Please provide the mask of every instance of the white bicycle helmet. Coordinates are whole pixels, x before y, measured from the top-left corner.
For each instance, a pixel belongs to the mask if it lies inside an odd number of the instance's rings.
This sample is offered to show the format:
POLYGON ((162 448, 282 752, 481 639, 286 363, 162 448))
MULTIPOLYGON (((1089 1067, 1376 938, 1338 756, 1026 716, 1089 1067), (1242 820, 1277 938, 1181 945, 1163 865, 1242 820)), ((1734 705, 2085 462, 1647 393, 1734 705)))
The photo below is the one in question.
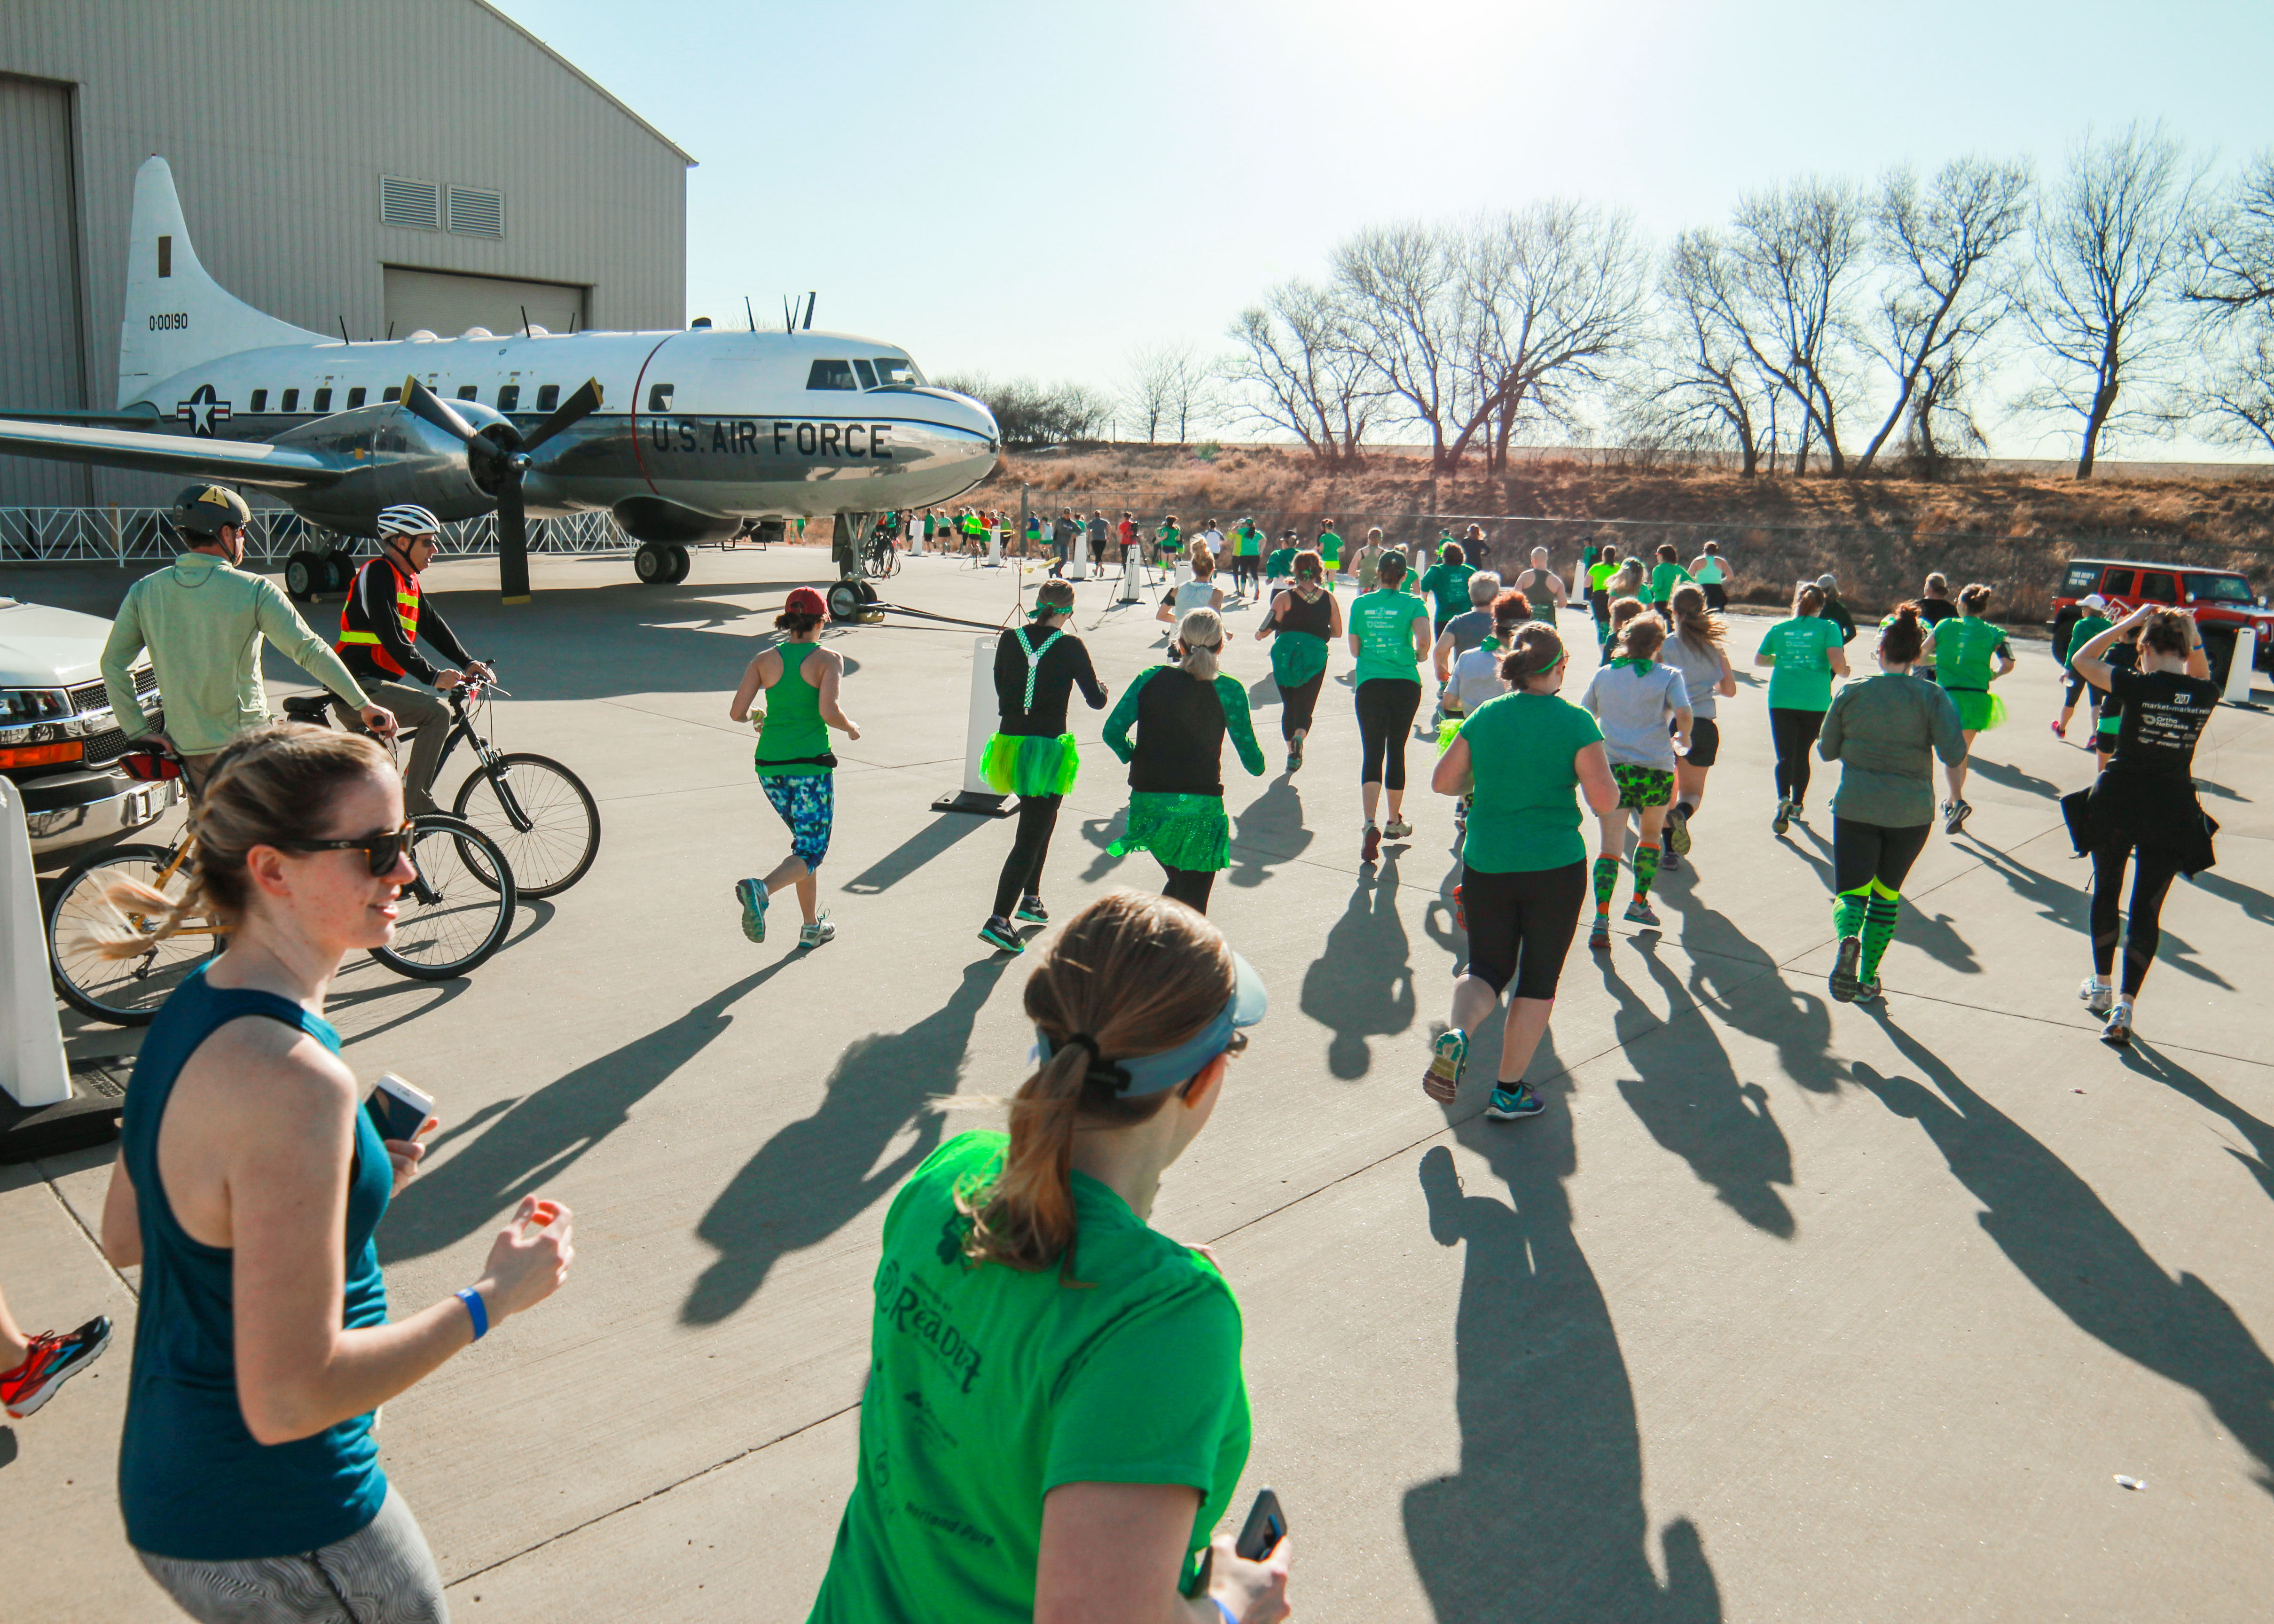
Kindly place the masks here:
POLYGON ((376 518, 380 538, 409 537, 438 535, 440 523, 431 511, 419 505, 407 503, 391 506, 381 510, 376 518))

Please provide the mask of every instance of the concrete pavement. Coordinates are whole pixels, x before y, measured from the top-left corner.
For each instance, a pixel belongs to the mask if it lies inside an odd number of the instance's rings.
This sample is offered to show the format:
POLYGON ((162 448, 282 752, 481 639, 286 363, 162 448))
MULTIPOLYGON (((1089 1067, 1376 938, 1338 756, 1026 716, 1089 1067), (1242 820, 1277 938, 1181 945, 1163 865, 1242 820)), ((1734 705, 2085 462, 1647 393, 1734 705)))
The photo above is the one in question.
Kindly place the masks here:
MULTIPOLYGON (((1968 838, 1932 840, 1915 873, 1879 1011, 1829 1002, 1828 805, 1836 769, 1819 769, 1809 823, 1773 838, 1766 722, 1748 662, 1763 620, 1734 621, 1745 688, 1722 708, 1723 744, 1690 863, 1660 886, 1667 927, 1571 956, 1539 1079, 1551 1109, 1527 1124, 1483 1121, 1484 1065, 1447 1112, 1417 1086, 1454 959, 1449 808, 1416 787, 1413 839, 1361 870, 1346 655, 1337 654, 1305 770, 1279 775, 1276 701, 1254 611, 1234 611, 1229 669, 1251 683, 1270 774, 1230 776, 1235 855, 1210 912, 1270 982, 1275 1009, 1155 1214, 1167 1233, 1214 1246, 1242 1300, 1257 1439, 1248 1478, 1279 1490, 1296 1534, 1298 1616, 1327 1620, 2244 1619, 2260 1611, 2273 1526, 2274 1046, 2264 1015, 2274 718, 2222 710, 2197 760, 2222 831, 2218 869, 2174 891, 2131 1055, 2106 1050, 2078 1003, 2085 866, 2069 856, 2053 797, 2088 780, 2090 758, 2045 733, 2059 695, 2042 643, 2001 687, 2014 719, 1981 741, 1968 838)), ((492 712, 493 737, 570 762, 600 797, 606 837, 594 872, 568 894, 523 908, 513 944, 465 982, 422 985, 352 966, 334 1007, 358 1071, 396 1070, 438 1094, 448 1126, 380 1232, 393 1302, 419 1305, 473 1278, 494 1222, 530 1190, 576 1207, 579 1260, 568 1289, 386 1407, 383 1458, 425 1525, 463 1619, 802 1619, 850 1482, 877 1226, 897 1182, 961 1121, 926 1109, 937 1094, 1007 1093, 1020 1077, 1022 967, 975 941, 1010 827, 927 809, 959 781, 971 630, 893 624, 836 632, 862 741, 840 748, 838 823, 822 890, 843 934, 818 951, 742 940, 729 887, 787 849, 725 702, 785 585, 826 574, 818 549, 698 555, 685 585, 639 589, 620 560, 540 560, 532 606, 499 607, 483 562, 430 571, 442 610, 517 695, 492 712)), ((112 1312, 121 1340, 92 1374, 0 1441, 0 1592, 27 1619, 162 1620, 172 1614, 123 1546, 111 1482, 133 1300, 91 1246, 107 1158, 93 1154, 0 1177, 6 1289, 19 1318, 41 1326, 112 1312)), ((1158 883, 1151 859, 1110 856, 1125 780, 1078 705, 1087 763, 1061 822, 1044 893, 1062 914, 1111 884, 1158 883)), ((911 560, 888 597, 992 624, 1013 605, 1012 572, 911 560)), ((1085 586, 1076 622, 1113 689, 1153 658, 1163 628, 1085 586)), ((105 613, 128 576, 22 571, 11 591, 105 613)), ((131 1049, 132 1034, 67 1023, 75 1053, 131 1049)), ((1570 615, 1577 695, 1593 638, 1570 615)))

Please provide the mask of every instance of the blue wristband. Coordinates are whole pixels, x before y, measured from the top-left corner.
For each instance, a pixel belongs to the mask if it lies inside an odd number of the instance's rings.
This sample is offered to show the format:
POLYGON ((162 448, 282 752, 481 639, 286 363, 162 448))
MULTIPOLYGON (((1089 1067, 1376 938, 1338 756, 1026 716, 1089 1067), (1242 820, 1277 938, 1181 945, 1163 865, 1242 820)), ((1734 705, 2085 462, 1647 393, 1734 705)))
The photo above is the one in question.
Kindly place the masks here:
POLYGON ((478 1290, 472 1288, 460 1289, 455 1295, 464 1304, 471 1318, 473 1328, 473 1339, 478 1342, 487 1333, 489 1323, 486 1307, 478 1290))
POLYGON ((1239 1619, 1221 1598, 1210 1598, 1218 1608, 1225 1624, 1239 1624, 1239 1619))

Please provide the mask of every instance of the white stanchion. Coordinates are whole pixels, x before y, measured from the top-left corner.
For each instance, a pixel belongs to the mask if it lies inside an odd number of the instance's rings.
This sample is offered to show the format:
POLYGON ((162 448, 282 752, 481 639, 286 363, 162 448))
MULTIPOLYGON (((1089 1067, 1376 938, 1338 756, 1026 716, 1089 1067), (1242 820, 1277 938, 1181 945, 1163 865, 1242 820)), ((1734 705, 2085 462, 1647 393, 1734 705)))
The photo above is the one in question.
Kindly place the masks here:
POLYGON ((989 567, 999 567, 1003 561, 1003 531, 998 528, 988 530, 989 546, 987 563, 989 567))
POLYGON ((925 552, 922 524, 920 520, 908 523, 905 528, 907 545, 907 551, 910 556, 922 556, 925 552))
POLYGON ((967 724, 965 771, 960 791, 938 797, 932 804, 932 810, 964 812, 999 816, 1007 814, 1009 798, 992 790, 980 771, 985 750, 997 727, 999 712, 993 676, 998 638, 989 637, 974 640, 967 724))
POLYGON ((1068 579, 1078 582, 1090 579, 1091 560, 1088 545, 1086 536, 1074 539, 1072 546, 1069 563, 1065 573, 1068 579))
POLYGON ((1141 601, 1137 583, 1141 568, 1140 548, 1133 545, 1125 549, 1123 560, 1121 582, 1116 602, 1124 604, 1135 603, 1141 601))
POLYGON ((2228 703, 2247 704, 2253 703, 2251 697, 2256 643, 2255 634, 2246 627, 2235 638, 2223 696, 2228 703))
POLYGON ((4 965, 0 965, 0 1087, 24 1107, 49 1106, 70 1100, 72 1089, 49 969, 42 917, 24 806, 13 782, 0 777, 0 944, 4 944, 4 965))

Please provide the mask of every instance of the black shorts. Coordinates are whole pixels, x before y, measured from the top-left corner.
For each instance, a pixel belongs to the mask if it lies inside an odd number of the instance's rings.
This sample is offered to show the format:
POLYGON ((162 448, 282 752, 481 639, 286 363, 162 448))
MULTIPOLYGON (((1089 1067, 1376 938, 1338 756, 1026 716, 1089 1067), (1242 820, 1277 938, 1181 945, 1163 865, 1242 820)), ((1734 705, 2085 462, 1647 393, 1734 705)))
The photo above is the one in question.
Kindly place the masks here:
POLYGON ((1726 591, 1721 583, 1699 583, 1709 611, 1719 612, 1724 610, 1727 605, 1726 591))
POLYGON ((1514 997, 1552 1000, 1589 887, 1589 867, 1584 861, 1552 869, 1504 873, 1466 868, 1461 881, 1462 902, 1467 920, 1469 961, 1466 973, 1485 981, 1499 995, 1514 981, 1514 997))
POLYGON ((1715 718, 1704 717, 1693 717, 1690 747, 1688 756, 1679 759, 1678 763, 1701 769, 1713 767, 1718 755, 1719 735, 1715 718))

